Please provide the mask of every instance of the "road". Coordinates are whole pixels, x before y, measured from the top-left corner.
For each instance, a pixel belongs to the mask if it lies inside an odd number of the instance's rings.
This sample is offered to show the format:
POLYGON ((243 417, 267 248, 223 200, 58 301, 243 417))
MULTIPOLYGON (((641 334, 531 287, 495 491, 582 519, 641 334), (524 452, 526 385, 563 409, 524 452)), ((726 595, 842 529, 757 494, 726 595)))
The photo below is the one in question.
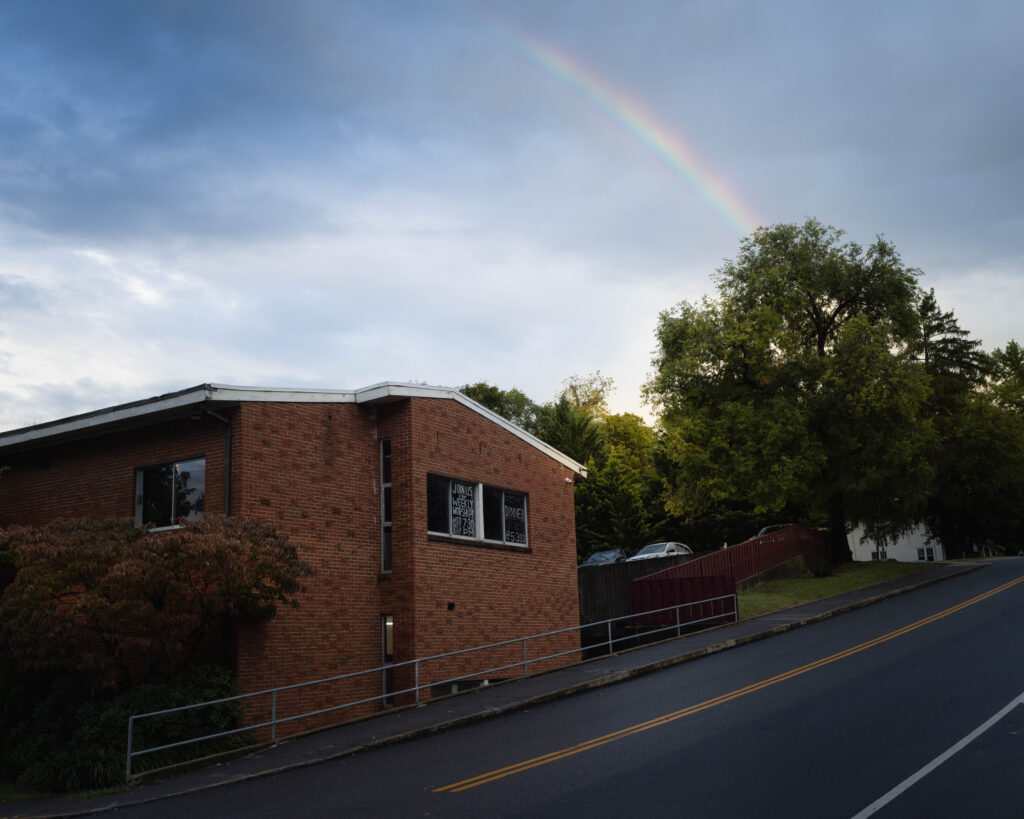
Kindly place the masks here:
POLYGON ((553 816, 846 817, 1024 816, 1024 558, 1000 560, 975 572, 810 626, 636 679, 441 734, 277 775, 117 811, 120 817, 340 816, 411 817, 553 816))

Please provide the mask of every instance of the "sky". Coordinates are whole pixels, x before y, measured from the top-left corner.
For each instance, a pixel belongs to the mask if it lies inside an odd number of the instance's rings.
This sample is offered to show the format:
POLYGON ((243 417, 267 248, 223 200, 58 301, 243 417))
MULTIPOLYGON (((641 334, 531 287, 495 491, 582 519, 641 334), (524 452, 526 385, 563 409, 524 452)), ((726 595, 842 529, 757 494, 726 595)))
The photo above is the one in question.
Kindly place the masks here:
POLYGON ((291 0, 284 2, 201 0, 6 0, 0 7, 0 431, 205 383, 351 390, 386 380, 448 386, 485 381, 544 402, 555 399, 567 377, 598 371, 614 380, 611 410, 644 413, 639 390, 650 372, 659 312, 715 293, 713 275, 757 226, 819 218, 865 246, 882 234, 987 350, 1024 338, 1024 10, 1018 2, 763 2, 664 0, 291 0))

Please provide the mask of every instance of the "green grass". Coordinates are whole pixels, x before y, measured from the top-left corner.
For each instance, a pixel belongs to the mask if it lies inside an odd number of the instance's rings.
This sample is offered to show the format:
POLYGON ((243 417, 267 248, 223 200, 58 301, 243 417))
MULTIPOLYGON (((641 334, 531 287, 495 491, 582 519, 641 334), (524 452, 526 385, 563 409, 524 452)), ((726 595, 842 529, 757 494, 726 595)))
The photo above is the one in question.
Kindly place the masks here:
POLYGON ((752 589, 738 593, 739 619, 746 619, 820 599, 923 570, 935 567, 936 563, 899 563, 894 561, 876 562, 852 563, 836 567, 832 576, 820 578, 811 577, 786 579, 771 581, 752 589))

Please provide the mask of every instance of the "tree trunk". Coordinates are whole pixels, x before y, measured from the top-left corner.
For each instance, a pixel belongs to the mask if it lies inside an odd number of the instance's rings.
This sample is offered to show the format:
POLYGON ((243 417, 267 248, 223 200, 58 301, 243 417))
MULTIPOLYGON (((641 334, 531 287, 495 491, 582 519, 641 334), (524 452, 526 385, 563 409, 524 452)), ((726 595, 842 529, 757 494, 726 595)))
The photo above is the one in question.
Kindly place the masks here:
POLYGON ((847 537, 845 513, 842 495, 837 493, 830 498, 829 505, 830 540, 830 559, 833 565, 838 565, 851 562, 853 558, 847 537))

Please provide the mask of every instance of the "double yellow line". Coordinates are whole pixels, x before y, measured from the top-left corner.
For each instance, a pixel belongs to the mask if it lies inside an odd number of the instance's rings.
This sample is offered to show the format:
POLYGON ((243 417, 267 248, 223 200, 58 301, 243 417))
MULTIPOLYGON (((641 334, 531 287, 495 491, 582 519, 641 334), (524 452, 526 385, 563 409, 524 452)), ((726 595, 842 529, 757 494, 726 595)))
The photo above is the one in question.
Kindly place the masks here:
POLYGON ((503 768, 438 788, 433 792, 457 792, 469 789, 569 757, 666 724, 788 680, 891 640, 962 610, 1010 588, 1024 581, 1024 575, 989 591, 911 624, 845 650, 733 691, 671 713, 571 746, 503 768))

